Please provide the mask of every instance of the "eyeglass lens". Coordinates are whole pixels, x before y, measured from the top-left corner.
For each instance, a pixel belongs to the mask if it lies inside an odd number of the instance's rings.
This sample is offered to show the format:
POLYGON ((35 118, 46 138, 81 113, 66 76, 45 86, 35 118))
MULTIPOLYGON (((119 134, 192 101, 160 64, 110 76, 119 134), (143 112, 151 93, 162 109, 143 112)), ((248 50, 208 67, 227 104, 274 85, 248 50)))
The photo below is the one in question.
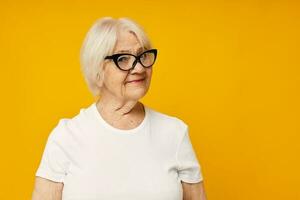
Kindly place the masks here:
MULTIPOLYGON (((126 70, 131 69, 135 61, 136 58, 134 56, 130 55, 123 55, 119 57, 118 56, 117 62, 118 66, 123 69, 126 70)), ((155 54, 152 52, 146 52, 141 55, 140 60, 141 64, 145 67, 149 67, 150 66, 154 63, 155 59, 155 54)))

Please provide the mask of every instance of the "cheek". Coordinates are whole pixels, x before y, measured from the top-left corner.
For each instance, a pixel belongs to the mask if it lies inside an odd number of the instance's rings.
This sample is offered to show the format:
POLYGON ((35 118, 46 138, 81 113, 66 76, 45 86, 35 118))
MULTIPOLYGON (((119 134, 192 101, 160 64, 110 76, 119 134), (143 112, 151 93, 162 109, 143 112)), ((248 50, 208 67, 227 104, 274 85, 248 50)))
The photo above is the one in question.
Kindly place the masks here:
POLYGON ((148 81, 150 81, 152 76, 152 68, 150 69, 146 72, 147 74, 148 81))
POLYGON ((119 71, 113 70, 109 70, 107 73, 107 81, 110 87, 110 88, 114 89, 118 89, 117 90, 121 87, 124 87, 124 82, 126 78, 126 73, 119 71))
POLYGON ((125 76, 120 76, 114 75, 110 77, 110 83, 109 83, 111 87, 118 89, 121 87, 124 87, 124 82, 125 76))

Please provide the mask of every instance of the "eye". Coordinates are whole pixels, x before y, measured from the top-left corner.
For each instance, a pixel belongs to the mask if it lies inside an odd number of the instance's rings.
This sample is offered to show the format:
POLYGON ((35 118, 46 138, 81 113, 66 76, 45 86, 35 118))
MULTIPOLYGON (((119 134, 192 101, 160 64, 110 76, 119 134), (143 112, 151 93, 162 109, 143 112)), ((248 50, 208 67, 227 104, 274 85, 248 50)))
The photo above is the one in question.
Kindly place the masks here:
POLYGON ((129 56, 121 56, 116 60, 119 62, 127 62, 129 60, 129 56))
POLYGON ((141 57, 142 59, 146 59, 148 56, 147 52, 146 54, 145 52, 141 57))

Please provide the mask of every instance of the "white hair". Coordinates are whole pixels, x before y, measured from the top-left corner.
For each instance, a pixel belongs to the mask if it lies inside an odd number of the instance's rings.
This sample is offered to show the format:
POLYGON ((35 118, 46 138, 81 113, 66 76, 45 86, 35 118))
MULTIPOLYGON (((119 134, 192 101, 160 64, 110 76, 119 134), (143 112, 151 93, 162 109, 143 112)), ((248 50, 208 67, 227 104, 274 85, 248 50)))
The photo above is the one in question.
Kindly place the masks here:
POLYGON ((117 41, 117 32, 125 30, 134 33, 144 49, 151 49, 152 47, 151 43, 149 39, 144 31, 142 27, 132 20, 128 18, 123 18, 115 19, 111 17, 104 17, 99 19, 95 22, 87 33, 80 51, 80 57, 81 71, 87 84, 89 89, 94 96, 100 96, 100 88, 97 84, 98 77, 104 79, 104 75, 102 72, 104 58, 108 55, 112 54, 117 41))

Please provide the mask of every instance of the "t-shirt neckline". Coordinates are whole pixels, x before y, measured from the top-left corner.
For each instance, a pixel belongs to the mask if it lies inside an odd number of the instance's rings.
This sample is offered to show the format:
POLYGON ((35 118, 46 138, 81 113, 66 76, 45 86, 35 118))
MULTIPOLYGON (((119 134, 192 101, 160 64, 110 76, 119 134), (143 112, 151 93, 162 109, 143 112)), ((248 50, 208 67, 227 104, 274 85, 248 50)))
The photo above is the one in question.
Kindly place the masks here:
POLYGON ((143 104, 143 106, 145 111, 145 115, 143 121, 136 127, 132 129, 124 130, 126 129, 121 129, 114 127, 104 120, 97 108, 96 103, 95 101, 91 106, 92 112, 93 112, 97 122, 104 127, 110 131, 114 132, 115 133, 126 135, 134 135, 142 131, 139 130, 142 130, 146 125, 149 119, 149 110, 147 106, 143 104))

